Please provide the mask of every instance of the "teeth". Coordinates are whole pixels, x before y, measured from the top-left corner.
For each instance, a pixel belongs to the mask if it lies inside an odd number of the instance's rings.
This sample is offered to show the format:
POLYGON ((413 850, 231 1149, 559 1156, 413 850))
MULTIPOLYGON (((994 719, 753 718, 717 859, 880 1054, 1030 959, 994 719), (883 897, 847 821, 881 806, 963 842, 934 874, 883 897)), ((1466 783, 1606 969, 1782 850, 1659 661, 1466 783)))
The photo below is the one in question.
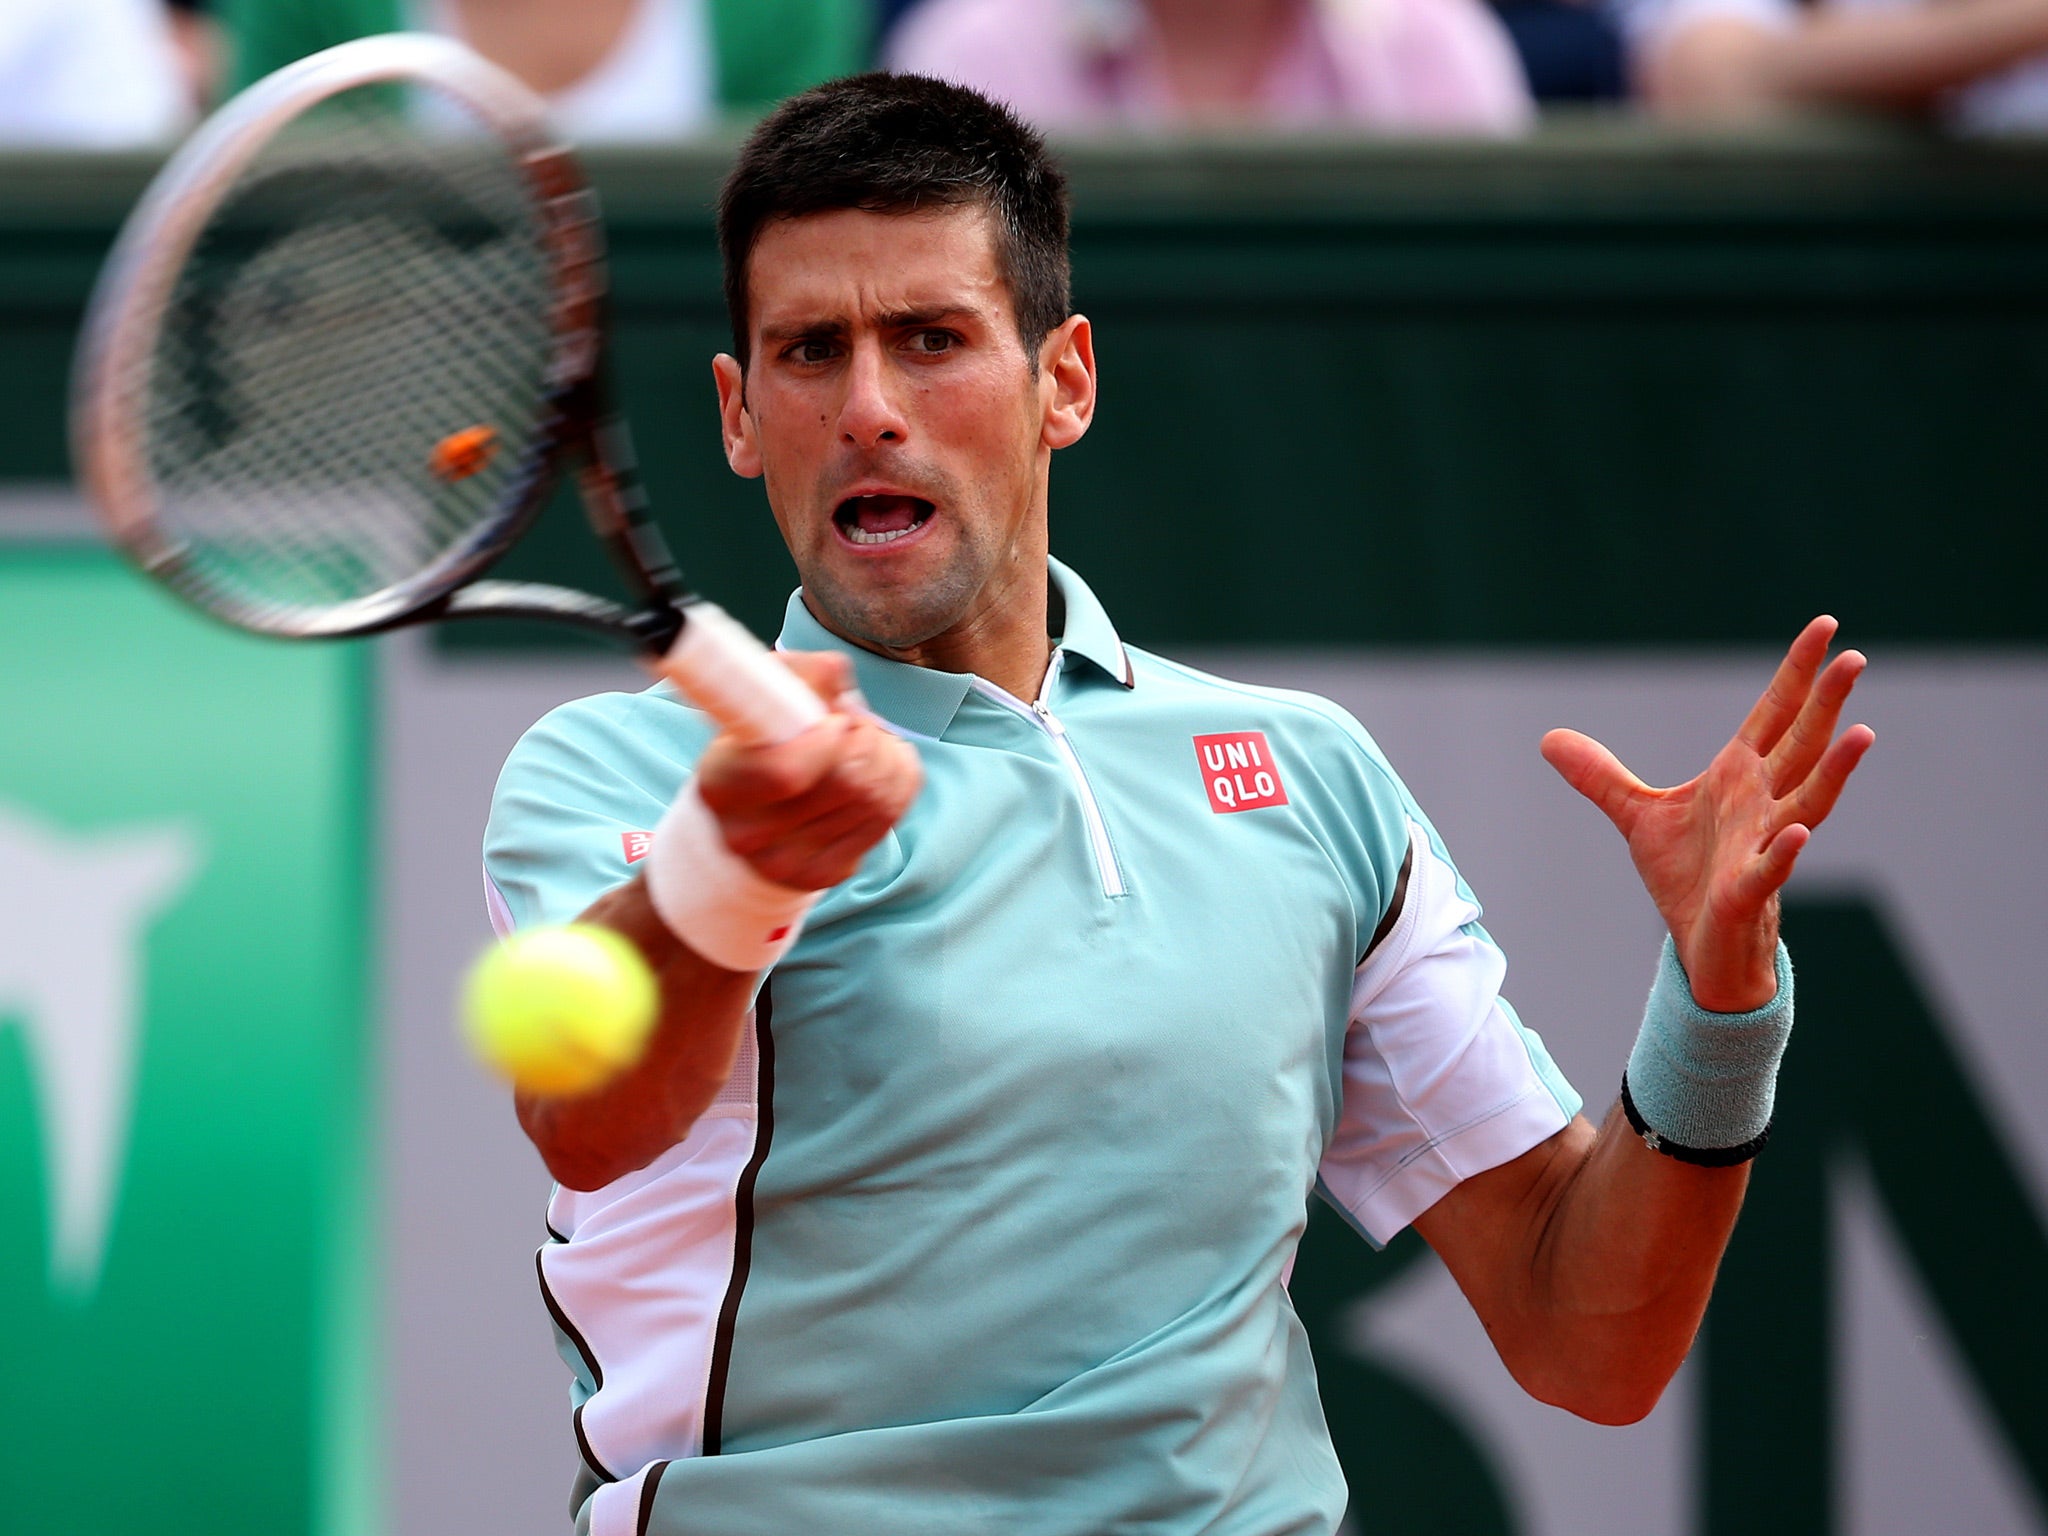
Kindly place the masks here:
POLYGON ((851 542, 863 545, 879 545, 895 541, 913 532, 922 525, 921 522, 901 529, 885 532, 868 532, 856 527, 845 529, 846 535, 851 542))

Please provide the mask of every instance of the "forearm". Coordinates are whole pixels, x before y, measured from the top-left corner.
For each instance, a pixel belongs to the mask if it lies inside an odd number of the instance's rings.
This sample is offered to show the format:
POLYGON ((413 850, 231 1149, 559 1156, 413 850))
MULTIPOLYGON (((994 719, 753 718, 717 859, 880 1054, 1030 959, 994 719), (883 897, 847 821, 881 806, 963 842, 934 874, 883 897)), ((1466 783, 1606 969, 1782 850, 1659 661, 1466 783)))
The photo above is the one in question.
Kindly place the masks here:
POLYGON ((756 977, 719 968, 692 951, 669 930, 648 901, 643 882, 637 879, 603 896, 579 920, 612 927, 637 945, 655 971, 661 994, 661 1013, 645 1053, 635 1065, 591 1093, 567 1097, 517 1096, 518 1119, 554 1178, 570 1188, 593 1190, 649 1163, 683 1138, 727 1081, 752 999, 756 977))
POLYGON ((1505 1366, 1530 1395, 1599 1423, 1630 1423, 1648 1413, 1679 1366, 1697 1330, 1747 1183, 1747 1167, 1703 1168, 1654 1153, 1633 1133, 1618 1108, 1597 1132, 1582 1116, 1530 1153, 1460 1184, 1415 1222, 1474 1306, 1505 1366))
POLYGON ((1601 1422, 1630 1423, 1650 1412, 1695 1338, 1747 1186, 1748 1165, 1707 1169, 1649 1151, 1616 1106, 1557 1193, 1533 1243, 1521 1380, 1534 1395, 1601 1422))
POLYGON ((1531 1152, 1458 1186, 1420 1224, 1475 1304, 1511 1372, 1533 1395, 1601 1422, 1631 1422, 1651 1410, 1693 1340, 1746 1188, 1746 1163, 1768 1134, 1777 1067, 1790 1029, 1794 978, 1780 950, 1768 991, 1741 962, 1747 943, 1697 945, 1726 974, 1708 995, 1758 1003, 1742 1013, 1703 1010, 1672 945, 1666 945, 1625 1080, 1624 1099, 1597 1134, 1582 1117, 1531 1152))
POLYGON ((1816 14, 1783 32, 1735 19, 1700 20, 1653 47, 1643 72, 1643 90, 1656 105, 1675 112, 1714 115, 1775 104, 1911 106, 2048 48, 2048 4, 2041 0, 1950 0, 1946 3, 1893 11, 1816 14))

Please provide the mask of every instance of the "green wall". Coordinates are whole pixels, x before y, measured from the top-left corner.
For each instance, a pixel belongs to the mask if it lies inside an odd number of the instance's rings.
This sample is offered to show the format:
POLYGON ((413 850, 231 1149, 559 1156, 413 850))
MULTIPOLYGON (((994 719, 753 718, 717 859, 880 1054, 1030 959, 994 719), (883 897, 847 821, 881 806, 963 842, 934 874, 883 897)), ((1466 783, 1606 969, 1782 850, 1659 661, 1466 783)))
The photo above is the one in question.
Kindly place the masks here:
MULTIPOLYGON (((1586 127, 1509 145, 1267 144, 1073 146, 1077 302, 1096 321, 1104 394, 1096 430, 1055 469, 1055 547, 1095 583, 1134 639, 1158 643, 1583 644, 1777 638, 1818 607, 1839 608, 1870 638, 2034 643, 2048 636, 2039 496, 2048 474, 2048 148, 1960 146, 1842 127, 1757 138, 1682 138, 1586 127)), ((615 252, 618 373, 654 495, 698 581, 765 626, 792 579, 755 487, 726 473, 714 431, 708 358, 725 340, 709 208, 725 150, 594 158, 615 252)), ((146 165, 42 157, 0 162, 0 478, 61 476, 64 375, 71 330, 96 259, 146 165)), ((603 575, 571 512, 560 508, 512 569, 603 575)))

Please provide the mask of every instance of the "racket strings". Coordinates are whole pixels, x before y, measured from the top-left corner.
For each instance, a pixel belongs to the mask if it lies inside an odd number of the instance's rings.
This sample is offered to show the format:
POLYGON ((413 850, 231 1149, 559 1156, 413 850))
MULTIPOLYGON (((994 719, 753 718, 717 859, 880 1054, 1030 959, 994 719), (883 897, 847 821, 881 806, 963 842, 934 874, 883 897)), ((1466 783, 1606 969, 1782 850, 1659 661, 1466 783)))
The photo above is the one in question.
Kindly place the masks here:
POLYGON ((329 101, 268 144, 220 202, 176 282, 144 380, 143 422, 162 523, 179 545, 190 576, 220 602, 256 611, 335 607, 411 584, 488 532, 515 499, 543 434, 551 278, 529 187, 509 153, 491 136, 423 126, 422 115, 371 89, 329 101))

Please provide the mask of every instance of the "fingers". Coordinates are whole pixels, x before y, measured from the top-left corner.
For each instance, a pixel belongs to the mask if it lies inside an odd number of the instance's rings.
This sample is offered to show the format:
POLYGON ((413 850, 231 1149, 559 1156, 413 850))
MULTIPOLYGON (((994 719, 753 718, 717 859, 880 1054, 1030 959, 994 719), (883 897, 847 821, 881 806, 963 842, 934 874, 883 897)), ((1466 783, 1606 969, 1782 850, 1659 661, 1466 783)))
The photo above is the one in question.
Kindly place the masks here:
POLYGON ((697 775, 699 789, 708 807, 721 815, 753 811, 793 799, 816 787, 839 763, 858 724, 850 715, 831 713, 788 741, 766 746, 742 746, 727 734, 717 737, 699 760, 697 775))
POLYGON ((1811 839, 1812 830, 1803 824, 1795 823, 1779 829, 1756 858, 1737 875, 1730 896, 1730 904, 1738 913, 1759 912, 1789 878, 1799 855, 1811 839))
POLYGON ((1572 787, 1594 803, 1625 836, 1629 835, 1645 798, 1655 793, 1621 763, 1608 748, 1588 736, 1572 730, 1560 729, 1548 732, 1541 741, 1539 751, 1572 787))
POLYGON ((1788 795, 1806 780, 1833 738, 1842 708, 1868 663, 1862 653, 1853 650, 1838 654, 1820 674, 1789 729, 1771 751, 1766 764, 1774 793, 1788 795))
POLYGON ((1851 727, 1828 746, 1818 765, 1791 796, 1781 802, 1781 814, 1789 818, 1787 825, 1802 824, 1809 828, 1818 827, 1832 811, 1851 774, 1875 741, 1875 733, 1865 724, 1851 727))
POLYGON ((698 792, 717 818, 727 844, 766 878, 799 889, 821 889, 844 880, 906 810, 923 780, 917 751, 877 722, 860 699, 850 658, 840 652, 781 652, 777 658, 833 707, 833 712, 791 740, 768 746, 743 746, 723 734, 705 751, 697 766, 698 792))
POLYGON ((837 713, 789 742, 770 748, 739 749, 722 739, 706 751, 698 770, 699 793, 717 816, 727 844, 766 878, 797 888, 816 889, 835 884, 852 873, 862 856, 902 817, 922 784, 922 766, 914 748, 881 726, 860 718, 837 713))
POLYGON ((1837 620, 1825 615, 1813 619, 1793 642, 1767 688, 1740 727, 1736 738, 1761 755, 1770 753, 1798 717, 1807 700, 1837 628, 1837 620))
POLYGON ((746 856, 758 873, 775 882, 798 889, 824 889, 853 875, 866 853, 888 833, 895 819, 862 804, 847 804, 814 819, 794 831, 777 835, 746 856))
POLYGON ((866 726, 850 742, 847 756, 834 772, 811 790, 777 808, 776 831, 784 840, 821 849, 874 822, 867 841, 871 843, 905 814, 922 783, 922 766, 913 747, 879 727, 866 726))

